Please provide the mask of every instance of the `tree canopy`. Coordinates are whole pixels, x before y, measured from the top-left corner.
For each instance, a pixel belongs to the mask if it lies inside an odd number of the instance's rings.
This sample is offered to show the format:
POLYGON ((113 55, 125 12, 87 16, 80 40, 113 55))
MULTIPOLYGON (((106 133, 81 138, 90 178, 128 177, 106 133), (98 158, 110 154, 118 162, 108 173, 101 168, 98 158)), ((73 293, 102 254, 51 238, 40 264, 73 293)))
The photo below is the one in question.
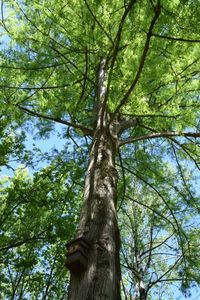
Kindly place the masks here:
POLYGON ((140 287, 144 286, 150 299, 174 299, 174 286, 188 296, 193 286, 199 287, 200 280, 199 231, 199 216, 200 208, 199 193, 200 147, 199 115, 200 101, 199 94, 200 6, 197 0, 136 1, 78 0, 63 1, 41 0, 35 1, 1 0, 0 85, 0 165, 2 175, 0 185, 0 256, 0 296, 4 299, 66 299, 69 275, 64 265, 65 255, 65 244, 74 237, 79 220, 85 177, 98 116, 107 113, 108 123, 117 128, 117 144, 116 167, 118 172, 117 203, 118 219, 121 235, 121 264, 122 272, 121 291, 122 299, 139 299, 140 287), (41 139, 46 145, 56 137, 62 142, 48 151, 39 147, 41 139), (106 71, 102 80, 101 70, 106 71), (101 103, 101 93, 104 97, 101 103))

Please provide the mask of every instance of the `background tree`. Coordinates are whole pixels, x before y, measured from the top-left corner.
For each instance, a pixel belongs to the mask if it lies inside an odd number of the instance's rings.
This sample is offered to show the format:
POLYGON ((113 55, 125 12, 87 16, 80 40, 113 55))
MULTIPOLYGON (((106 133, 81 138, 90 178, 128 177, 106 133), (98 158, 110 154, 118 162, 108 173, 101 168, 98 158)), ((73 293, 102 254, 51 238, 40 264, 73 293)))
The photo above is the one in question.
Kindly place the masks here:
POLYGON ((197 1, 85 1, 72 1, 64 4, 60 1, 26 1, 3 1, 1 6, 2 36, 1 57, 1 115, 4 120, 2 135, 2 144, 10 121, 14 131, 13 135, 17 137, 19 152, 10 146, 5 155, 11 154, 27 166, 33 166, 40 159, 49 164, 30 177, 18 170, 13 178, 2 184, 2 251, 7 262, 2 272, 4 296, 14 299, 37 297, 43 299, 65 297, 63 290, 67 283, 58 273, 65 242, 73 236, 83 183, 83 173, 87 168, 82 208, 76 237, 85 236, 91 244, 87 270, 79 276, 72 273, 69 288, 68 299, 121 299, 119 254, 120 240, 116 214, 119 210, 119 221, 126 219, 131 229, 130 241, 128 243, 127 229, 122 228, 122 259, 125 270, 124 278, 131 273, 131 283, 123 284, 124 297, 128 297, 126 290, 134 285, 129 296, 145 299, 155 285, 179 278, 183 289, 189 288, 191 282, 199 282, 198 269, 198 224, 199 200, 195 192, 195 177, 199 168, 199 98, 198 94, 199 86, 199 6, 197 1), (41 150, 35 147, 26 150, 24 141, 28 133, 46 139, 57 129, 56 122, 67 128, 58 135, 66 140, 66 147, 59 153, 57 149, 43 156, 41 150), (173 255, 173 259, 165 263, 154 260, 154 255, 161 257, 165 250, 166 256, 173 255), (8 274, 12 285, 11 293, 7 287, 8 274), (51 285, 53 276, 57 279, 53 289, 51 285), (41 271, 48 260, 48 270, 41 271), (156 253, 158 246, 163 253, 156 253), (144 238, 142 232, 150 232, 144 238), (28 284, 28 278, 36 279, 28 284), (38 266, 36 259, 41 256, 38 266), (45 290, 40 289, 46 282, 45 290), (39 285, 32 284, 37 280, 39 285))

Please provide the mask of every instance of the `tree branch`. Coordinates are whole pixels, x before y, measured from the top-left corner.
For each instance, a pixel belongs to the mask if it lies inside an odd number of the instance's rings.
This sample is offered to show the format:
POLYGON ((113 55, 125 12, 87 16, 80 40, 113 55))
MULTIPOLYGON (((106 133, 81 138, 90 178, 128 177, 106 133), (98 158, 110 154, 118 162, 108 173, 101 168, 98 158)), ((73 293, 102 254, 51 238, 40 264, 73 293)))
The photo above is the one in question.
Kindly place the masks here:
POLYGON ((32 66, 28 67, 19 66, 5 65, 0 65, 0 68, 7 69, 19 70, 30 71, 34 71, 46 69, 58 67, 66 64, 63 62, 61 63, 60 63, 44 66, 36 66, 30 67, 32 66))
MULTIPOLYGON (((0 86, 0 89, 10 89, 25 90, 41 90, 56 89, 60 88, 69 87, 69 84, 63 84, 65 85, 57 86, 52 86, 40 87, 42 86, 38 87, 26 87, 12 86, 8 86, 4 85, 0 86)), ((76 83, 80 81, 81 80, 74 82, 76 83)))
POLYGON ((176 233, 176 228, 172 221, 168 218, 166 217, 158 211, 153 208, 150 206, 135 199, 136 198, 132 198, 129 196, 125 195, 125 199, 126 198, 134 202, 135 202, 140 205, 146 208, 151 211, 162 219, 169 223, 173 228, 176 233))
POLYGON ((141 140, 157 138, 168 138, 177 136, 184 137, 191 137, 198 138, 200 137, 200 133, 194 132, 162 132, 160 133, 155 133, 147 134, 142 136, 136 137, 131 137, 127 139, 119 141, 118 144, 119 148, 120 147, 123 145, 133 143, 141 140))
POLYGON ((200 171, 200 168, 197 161, 196 160, 191 154, 189 151, 190 151, 189 149, 177 141, 176 139, 170 138, 170 140, 171 140, 180 147, 178 148, 182 150, 186 153, 186 154, 193 162, 199 171, 200 171))
MULTIPOLYGON (((128 15, 136 1, 137 0, 131 0, 129 4, 127 6, 122 16, 121 20, 119 24, 118 30, 114 40, 114 45, 109 54, 107 60, 111 59, 110 69, 108 74, 107 87, 107 93, 106 100, 108 99, 108 95, 110 86, 115 63, 117 58, 118 52, 120 49, 120 42, 123 29, 125 21, 128 15)), ((111 119, 111 122, 115 116, 115 113, 111 119)))
POLYGON ((52 117, 54 116, 49 116, 39 113, 38 113, 27 108, 19 105, 16 105, 19 109, 35 117, 37 117, 48 120, 56 122, 62 124, 78 129, 82 130, 83 133, 87 135, 91 135, 93 134, 93 130, 90 128, 84 126, 80 124, 75 124, 77 123, 69 122, 58 118, 52 117))
MULTIPOLYGON (((60 56, 62 57, 71 65, 79 72, 83 75, 86 75, 80 70, 79 69, 74 62, 69 59, 61 52, 56 48, 55 49, 54 44, 59 45, 61 47, 66 49, 66 46, 62 44, 50 36, 49 33, 44 32, 40 29, 38 27, 26 14, 20 6, 18 4, 19 9, 28 22, 39 32, 44 36, 49 38, 51 44, 48 45, 50 49, 51 49, 55 52, 60 56)), ((87 78, 88 80, 94 84, 94 82, 89 78, 87 78)))
POLYGON ((135 77, 131 85, 126 93, 117 107, 115 111, 115 115, 127 101, 129 97, 136 85, 139 79, 142 72, 147 55, 149 49, 151 37, 152 37, 152 31, 159 17, 161 11, 160 10, 160 6, 159 1, 156 7, 154 16, 149 27, 146 40, 143 51, 140 61, 138 69, 135 77))
POLYGON ((140 120, 138 117, 134 117, 122 116, 120 114, 120 118, 119 116, 118 121, 117 132, 120 134, 125 130, 130 128, 133 127, 137 126, 139 124, 140 120))
POLYGON ((38 234, 28 238, 20 241, 21 240, 17 241, 15 240, 10 242, 10 244, 6 246, 1 247, 0 250, 1 251, 7 251, 13 248, 23 245, 23 244, 30 243, 41 240, 41 239, 45 239, 47 237, 41 236, 45 233, 51 228, 55 224, 49 226, 49 227, 38 234))
POLYGON ((182 255, 175 261, 175 262, 174 264, 170 266, 168 270, 155 281, 151 282, 148 287, 148 290, 154 285, 159 282, 160 282, 161 279, 174 269, 181 259, 183 258, 182 255))
POLYGON ((112 39, 101 24, 98 20, 97 18, 91 9, 89 5, 86 0, 84 0, 84 1, 86 5, 86 6, 95 22, 97 23, 100 28, 105 34, 111 42, 113 45, 113 43, 112 39))
POLYGON ((153 246, 152 248, 153 244, 153 236, 154 228, 152 224, 151 223, 150 230, 150 240, 149 247, 148 251, 149 250, 147 262, 145 268, 145 272, 147 272, 147 271, 150 267, 152 259, 152 254, 153 248, 152 250, 153 246))
POLYGON ((4 12, 4 0, 1 0, 1 19, 3 27, 6 31, 6 32, 10 34, 10 33, 5 23, 4 12))
POLYGON ((198 39, 189 39, 174 37, 161 35, 153 33, 152 32, 152 36, 160 38, 165 39, 171 40, 179 42, 181 41, 182 42, 189 42, 196 43, 200 43, 200 40, 198 39))
POLYGON ((126 181, 124 168, 122 159, 121 154, 119 149, 118 152, 118 153, 120 165, 122 171, 123 185, 123 194, 119 205, 118 206, 117 212, 120 210, 123 204, 125 198, 126 190, 126 181))
MULTIPOLYGON (((182 245, 182 237, 181 235, 182 233, 187 240, 187 236, 186 235, 180 226, 173 210, 169 205, 168 203, 163 196, 160 191, 151 184, 142 176, 138 175, 137 169, 136 172, 134 172, 128 168, 124 167, 125 171, 126 170, 135 176, 142 181, 154 191, 160 198, 168 209, 177 227, 177 231, 176 228, 172 222, 171 223, 175 231, 176 232, 177 232, 181 242, 181 245, 182 253, 184 253, 182 245)), ((170 218, 165 218, 168 219, 170 218)))
POLYGON ((141 256, 143 256, 151 251, 152 251, 160 247, 164 244, 166 243, 166 241, 170 239, 174 234, 173 232, 172 234, 171 234, 157 245, 153 246, 147 250, 143 251, 141 254, 141 256))
POLYGON ((178 170, 179 170, 180 174, 183 184, 184 185, 186 190, 190 196, 191 199, 194 200, 194 198, 188 185, 185 178, 184 171, 182 168, 181 164, 179 160, 175 149, 175 146, 172 141, 172 148, 176 162, 178 170))

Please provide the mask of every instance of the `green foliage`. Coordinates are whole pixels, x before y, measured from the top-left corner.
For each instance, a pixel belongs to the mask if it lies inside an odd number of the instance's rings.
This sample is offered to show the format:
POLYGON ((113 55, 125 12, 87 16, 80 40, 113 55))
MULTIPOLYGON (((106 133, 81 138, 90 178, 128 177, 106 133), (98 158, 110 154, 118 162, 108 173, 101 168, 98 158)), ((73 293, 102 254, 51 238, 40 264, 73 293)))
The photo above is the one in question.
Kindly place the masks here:
POLYGON ((72 172, 73 162, 63 162, 59 158, 50 165, 42 169, 33 176, 28 175, 28 170, 23 168, 17 169, 13 178, 5 178, 1 184, 1 208, 0 212, 1 228, 0 236, 1 244, 0 250, 3 254, 1 262, 1 273, 3 288, 0 295, 5 299, 16 299, 19 297, 25 299, 29 299, 30 294, 32 299, 43 297, 48 292, 48 296, 51 297, 64 295, 66 291, 67 277, 66 270, 64 266, 65 254, 65 243, 72 238, 76 227, 81 195, 79 187, 74 187, 74 180, 77 171, 80 177, 81 171, 75 166, 72 172), (45 290, 48 286, 48 291, 45 290))
POLYGON ((194 0, 139 1, 89 0, 54 1, 6 0, 1 4, 0 85, 0 167, 8 176, 2 176, 0 188, 0 250, 2 254, 0 261, 0 296, 4 299, 64 299, 68 283, 68 275, 64 267, 65 243, 74 236, 83 192, 84 178, 92 137, 82 130, 94 127, 98 105, 98 78, 99 64, 102 57, 107 58, 107 95, 106 110, 114 116, 116 112, 121 117, 137 118, 137 124, 123 131, 118 139, 141 138, 133 143, 121 147, 117 163, 120 178, 118 186, 118 204, 122 243, 121 257, 123 276, 122 296, 131 298, 135 294, 138 282, 142 280, 148 289, 150 299, 174 299, 170 285, 175 280, 179 288, 186 294, 192 285, 200 283, 199 272, 199 215, 200 209, 198 185, 200 168, 199 131, 199 2, 194 0), (52 139, 52 132, 66 142, 63 150, 59 144, 48 152, 41 149, 36 143, 52 139), (163 133, 181 133, 177 136, 163 136, 153 139, 148 136, 163 133), (196 136, 183 136, 184 131, 194 132, 196 136), (30 134, 35 140, 35 145, 29 147, 30 134), (58 130, 56 123, 65 126, 58 130))

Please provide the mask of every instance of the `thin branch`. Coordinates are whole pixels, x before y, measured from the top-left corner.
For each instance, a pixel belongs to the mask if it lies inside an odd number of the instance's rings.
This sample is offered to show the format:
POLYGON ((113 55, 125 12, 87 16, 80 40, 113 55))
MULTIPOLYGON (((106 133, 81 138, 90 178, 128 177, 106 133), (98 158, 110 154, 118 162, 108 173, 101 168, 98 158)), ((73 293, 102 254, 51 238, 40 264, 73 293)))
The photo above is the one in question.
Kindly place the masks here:
POLYGON ((168 209, 169 210, 171 215, 174 220, 177 227, 177 229, 176 231, 174 224, 173 227, 178 234, 178 236, 180 240, 180 245, 182 253, 182 257, 185 264, 185 258, 184 254, 185 252, 183 246, 183 241, 182 236, 183 234, 188 243, 188 238, 187 236, 180 226, 176 217, 175 214, 172 209, 169 205, 168 203, 160 192, 151 184, 142 177, 137 174, 133 172, 128 169, 129 171, 130 172, 136 176, 136 177, 142 181, 152 189, 153 189, 153 191, 157 193, 157 195, 161 198, 165 205, 168 209))
POLYGON ((156 118, 171 118, 176 119, 180 116, 181 116, 180 114, 174 115, 169 115, 165 114, 167 115, 161 114, 136 114, 138 115, 134 114, 123 113, 122 116, 124 115, 125 116, 135 117, 138 118, 142 117, 143 119, 143 117, 156 118))
POLYGON ((101 24, 98 20, 97 18, 91 9, 89 5, 86 0, 84 0, 85 3, 87 8, 89 11, 94 20, 98 25, 100 29, 101 29, 111 42, 113 45, 113 41, 112 39, 101 24))
POLYGON ((131 198, 131 197, 126 195, 125 198, 126 198, 132 201, 137 203, 142 206, 150 210, 157 215, 166 221, 171 224, 175 231, 176 231, 176 227, 174 225, 170 220, 170 219, 161 214, 161 213, 150 206, 135 199, 131 198))
POLYGON ((186 132, 182 131, 184 132, 165 132, 157 133, 147 134, 142 136, 136 137, 131 137, 127 139, 119 141, 118 146, 121 147, 123 145, 133 143, 141 140, 157 138, 168 138, 177 136, 184 137, 192 137, 196 138, 200 137, 200 133, 194 132, 186 132))
MULTIPOLYGON (((200 60, 199 56, 198 58, 197 58, 188 65, 187 66, 183 68, 184 69, 177 74, 179 76, 183 73, 189 68, 194 65, 194 64, 200 60)), ((197 74, 195 73, 197 72, 198 75, 199 72, 198 71, 192 71, 194 72, 188 74, 195 75, 197 74)))
MULTIPOLYGON (((39 32, 44 36, 49 38, 51 43, 50 45, 49 43, 49 48, 51 49, 62 57, 70 64, 79 72, 83 75, 85 74, 80 70, 79 69, 76 64, 69 59, 61 52, 56 48, 55 49, 54 44, 61 46, 62 48, 66 48, 64 44, 63 46, 60 42, 57 41, 49 35, 49 33, 44 32, 40 29, 38 27, 26 14, 20 6, 18 6, 20 10, 29 23, 39 32)), ((94 82, 89 78, 87 78, 88 80, 94 84, 94 82)))
POLYGON ((117 132, 121 134, 123 131, 132 127, 136 127, 140 123, 140 119, 137 117, 120 116, 120 118, 118 118, 118 125, 117 132))
MULTIPOLYGON (((66 55, 61 52, 56 48, 53 45, 49 45, 49 47, 61 57, 63 58, 71 65, 82 75, 83 75, 83 78, 85 78, 95 86, 96 86, 96 84, 93 80, 86 76, 86 74, 80 70, 79 69, 76 64, 66 57, 66 55)), ((54 42, 53 38, 52 40, 51 38, 52 42, 54 42)), ((55 42, 58 44, 56 41, 55 42)))
MULTIPOLYGON (((45 88, 46 83, 48 83, 48 82, 52 76, 55 70, 55 69, 54 67, 51 71, 51 72, 44 82, 42 84, 40 88, 39 89, 35 89, 33 93, 31 93, 31 94, 21 101, 20 102, 20 103, 24 103, 26 101, 31 98, 39 92, 45 88)), ((9 102, 10 98, 16 93, 17 93, 18 89, 20 89, 20 87, 16 89, 17 90, 10 94, 9 97, 5 100, 9 102)))
POLYGON ((69 85, 71 84, 63 84, 65 85, 58 86, 54 86, 40 87, 42 86, 38 87, 26 87, 12 86, 8 86, 2 85, 1 84, 0 89, 11 89, 26 90, 41 90, 56 89, 67 87, 71 86, 69 85))
POLYGON ((136 277, 137 277, 137 271, 135 267, 134 268, 134 263, 131 267, 128 261, 127 254, 126 256, 122 247, 121 250, 121 251, 123 255, 125 262, 127 265, 127 266, 122 265, 126 268, 127 268, 133 272, 136 277))
POLYGON ((23 106, 17 105, 16 106, 16 107, 25 112, 35 117, 37 117, 48 120, 63 124, 77 129, 81 129, 85 134, 89 134, 89 135, 93 133, 93 130, 90 128, 84 126, 80 124, 75 124, 77 123, 70 122, 57 118, 39 113, 38 113, 27 108, 23 106))
POLYGON ((51 225, 49 227, 38 234, 23 240, 17 242, 15 241, 11 242, 9 245, 1 247, 0 250, 1 251, 7 251, 11 249, 16 247, 21 246, 24 244, 29 243, 40 240, 46 238, 41 235, 45 233, 55 224, 51 225))
POLYGON ((175 146, 172 142, 172 149, 174 154, 178 169, 180 172, 181 177, 184 185, 187 191, 191 198, 192 199, 194 200, 193 196, 186 182, 186 179, 185 179, 181 164, 180 163, 178 158, 177 155, 175 148, 175 146))
POLYGON ((51 265, 50 273, 48 277, 48 280, 47 281, 45 290, 44 295, 42 299, 42 300, 46 300, 48 296, 49 291, 52 281, 53 273, 55 268, 57 256, 58 256, 59 251, 60 250, 56 249, 56 253, 54 254, 52 266, 51 265))
POLYGON ((149 247, 148 251, 149 250, 147 262, 145 268, 145 272, 149 269, 152 259, 152 255, 153 247, 152 249, 153 243, 153 231, 154 229, 152 224, 151 223, 150 232, 150 240, 149 247))
POLYGON ((24 202, 24 199, 21 200, 15 205, 14 206, 8 213, 7 215, 6 213, 6 215, 3 220, 3 217, 2 220, 0 222, 0 227, 4 224, 2 223, 6 223, 5 222, 12 213, 20 204, 24 202))
POLYGON ((147 36, 144 47, 142 55, 140 61, 138 69, 135 77, 131 85, 126 93, 117 107, 115 111, 115 114, 118 113, 122 106, 126 103, 128 99, 135 87, 138 81, 143 70, 143 69, 148 52, 150 46, 150 42, 152 35, 152 31, 158 19, 161 12, 160 8, 160 4, 159 1, 156 7, 154 16, 152 20, 148 31, 147 36))
MULTIPOLYGON (((175 229, 175 232, 179 232, 178 233, 181 243, 181 249, 182 247, 182 239, 181 232, 185 237, 187 240, 187 237, 183 231, 181 229, 175 215, 173 211, 163 196, 155 187, 142 177, 137 174, 128 168, 124 168, 129 172, 136 176, 136 177, 142 181, 148 186, 161 198, 165 205, 168 209, 169 210, 171 215, 174 220, 177 227, 177 231, 176 229, 173 223, 170 224, 173 224, 173 228, 175 229)), ((182 248, 182 252, 184 252, 183 250, 182 248)), ((169 221, 166 217, 165 219, 167 219, 169 221)))
POLYGON ((178 281, 182 281, 185 279, 183 278, 173 278, 169 279, 171 278, 165 278, 167 279, 162 279, 158 281, 161 282, 167 282, 178 281))
POLYGON ((157 245, 156 245, 152 247, 147 250, 146 250, 141 253, 141 257, 148 253, 149 252, 154 250, 160 247, 164 244, 166 243, 166 241, 170 239, 174 234, 173 232, 171 235, 170 235, 157 245))
MULTIPOLYGON (((15 282, 12 298, 13 300, 16 299, 15 295, 21 282, 23 282, 25 273, 27 269, 26 264, 23 268, 23 269, 20 273, 19 271, 16 277, 16 284, 15 282)), ((28 258, 30 257, 31 253, 31 249, 29 249, 29 253, 28 258)))
POLYGON ((1 0, 1 19, 3 26, 7 33, 9 33, 9 31, 5 23, 4 14, 4 6, 3 8, 4 4, 4 0, 1 0))
POLYGON ((118 206, 117 212, 120 210, 124 201, 126 192, 126 181, 124 168, 121 155, 120 151, 118 149, 118 154, 120 163, 121 171, 122 169, 123 184, 123 194, 120 204, 118 206))
POLYGON ((194 163, 198 170, 200 171, 200 168, 197 162, 193 157, 187 148, 175 139, 171 138, 169 139, 171 140, 181 148, 187 155, 194 163))
POLYGON ((200 43, 200 40, 198 39, 188 39, 176 37, 166 36, 153 33, 152 32, 152 36, 160 38, 165 39, 171 40, 179 42, 187 42, 196 43, 200 43))
POLYGON ((70 129, 68 126, 67 131, 67 138, 68 136, 70 140, 71 139, 73 143, 74 143, 77 148, 81 148, 80 147, 75 140, 71 135, 70 133, 70 129))
MULTIPOLYGON (((111 59, 110 69, 108 74, 107 87, 107 93, 105 101, 105 105, 108 98, 109 91, 111 83, 112 76, 114 68, 115 63, 117 58, 118 51, 120 50, 120 45, 121 35, 123 30, 124 24, 128 15, 136 1, 137 0, 131 0, 129 4, 127 6, 122 16, 117 33, 114 40, 114 45, 109 54, 107 60, 111 59), (111 54, 112 52, 112 56, 111 54)), ((114 114, 113 119, 115 115, 116 114, 114 114)), ((111 120, 112 122, 112 117, 111 120)))
MULTIPOLYGON (((88 53, 86 50, 85 55, 85 73, 83 81, 82 90, 80 97, 80 102, 83 98, 84 100, 84 95, 86 90, 87 82, 88 66, 89 62, 88 61, 88 53)), ((87 50, 87 47, 86 48, 87 50)))
POLYGON ((153 281, 153 282, 149 284, 148 289, 148 290, 154 285, 159 282, 160 282, 160 280, 175 268, 179 261, 183 258, 182 255, 175 261, 176 262, 172 265, 171 265, 169 269, 155 281, 153 281))
POLYGON ((124 300, 128 300, 128 298, 126 294, 126 291, 123 279, 123 277, 121 281, 122 288, 124 295, 125 299, 124 297, 124 300))
POLYGON ((61 63, 60 63, 52 65, 43 66, 31 67, 16 66, 8 65, 0 65, 0 68, 7 69, 19 70, 28 71, 34 71, 46 69, 59 67, 60 66, 65 65, 65 63, 63 62, 61 63))

